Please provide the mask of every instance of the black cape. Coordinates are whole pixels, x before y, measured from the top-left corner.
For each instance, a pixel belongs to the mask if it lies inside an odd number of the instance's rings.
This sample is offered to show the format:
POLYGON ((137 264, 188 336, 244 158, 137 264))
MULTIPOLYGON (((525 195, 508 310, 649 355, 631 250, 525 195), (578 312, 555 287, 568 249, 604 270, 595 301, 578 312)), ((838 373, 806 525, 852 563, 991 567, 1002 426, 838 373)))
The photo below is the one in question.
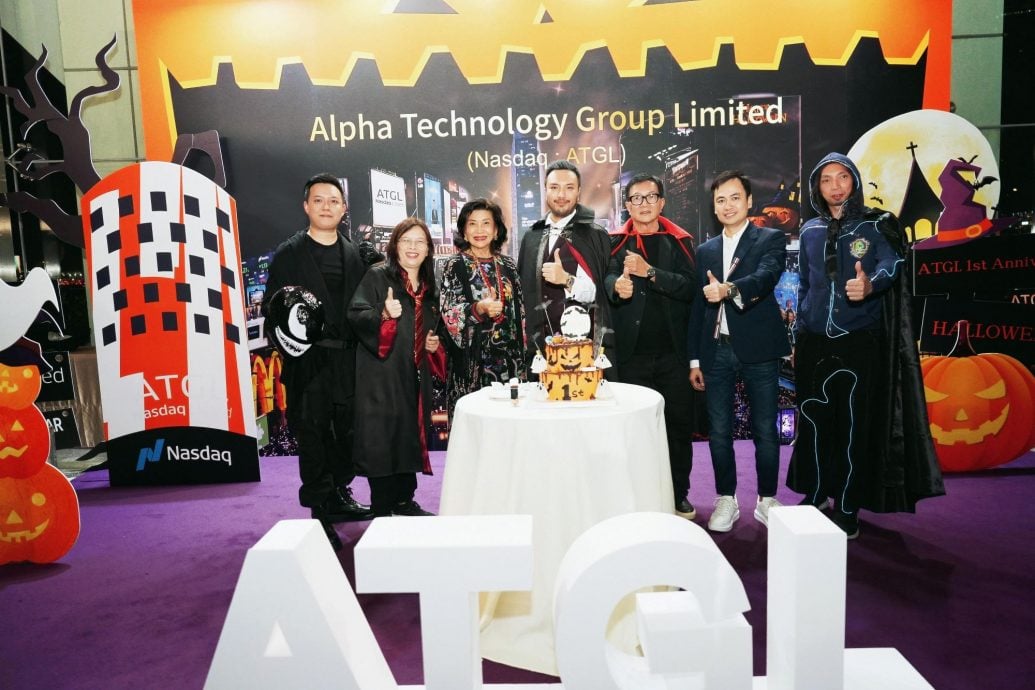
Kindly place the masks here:
MULTIPOLYGON (((356 386, 353 457, 357 473, 369 477, 382 477, 397 474, 425 471, 418 424, 424 424, 426 439, 431 437, 432 376, 428 357, 424 357, 419 372, 413 360, 415 300, 407 292, 401 276, 385 263, 369 270, 358 287, 348 310, 348 319, 360 345, 356 353, 356 386), (397 321, 397 330, 393 346, 383 360, 378 356, 382 310, 389 286, 402 305, 402 315, 397 321), (423 418, 418 421, 418 394, 423 398, 423 418)), ((440 323, 437 291, 430 285, 423 299, 422 315, 425 331, 435 329, 444 342, 448 337, 440 323)))
MULTIPOLYGON (((873 512, 914 512, 918 500, 945 494, 943 479, 931 436, 917 346, 911 319, 912 297, 904 270, 883 295, 880 346, 880 361, 875 371, 871 432, 873 436, 870 449, 873 457, 859 469, 865 475, 861 478, 860 507, 873 512)), ((788 488, 804 494, 817 483, 809 471, 811 462, 797 462, 799 453, 811 454, 809 439, 798 436, 787 479, 788 488)), ((890 244, 909 260, 910 249, 906 249, 897 221, 889 214, 867 209, 866 214, 880 215, 878 226, 890 244)))

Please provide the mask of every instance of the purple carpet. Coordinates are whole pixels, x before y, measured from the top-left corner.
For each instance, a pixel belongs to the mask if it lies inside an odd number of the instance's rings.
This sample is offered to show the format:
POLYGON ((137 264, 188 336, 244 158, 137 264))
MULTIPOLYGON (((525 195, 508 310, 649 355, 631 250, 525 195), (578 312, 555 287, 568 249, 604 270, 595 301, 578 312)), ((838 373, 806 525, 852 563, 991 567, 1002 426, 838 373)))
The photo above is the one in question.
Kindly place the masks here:
MULTIPOLYGON (((78 543, 60 563, 43 566, 27 564, 0 566, 0 688, 197 688, 202 687, 246 550, 280 519, 309 517, 297 504, 297 467, 293 458, 262 458, 262 483, 154 488, 109 488, 106 472, 89 472, 75 479, 82 509, 82 532, 78 543)), ((848 545, 847 647, 896 647, 937 689, 1035 688, 1035 655, 1031 654, 1035 564, 1028 500, 1035 495, 1035 454, 1029 454, 1004 468, 946 479, 948 496, 919 503, 917 515, 863 515, 861 537, 848 545)), ((742 516, 734 530, 715 539, 744 582, 753 609, 746 615, 754 630, 755 675, 765 674, 765 616, 766 532, 751 516, 755 487, 751 443, 737 442, 742 516)), ((359 600, 399 684, 423 683, 417 595, 360 595, 359 600)), ((706 443, 696 443, 691 499, 699 509, 699 525, 710 515, 714 489, 706 443)), ((486 683, 548 681, 552 678, 485 661, 486 683)), ((428 509, 437 509, 444 453, 434 455, 435 477, 421 477, 417 500, 428 509)), ((367 523, 339 525, 345 546, 339 559, 353 582, 353 550, 367 523)), ((363 479, 353 485, 360 500, 369 498, 363 479)), ((790 503, 796 496, 783 492, 778 496, 790 503)), ((790 449, 783 448, 784 471, 790 449)))

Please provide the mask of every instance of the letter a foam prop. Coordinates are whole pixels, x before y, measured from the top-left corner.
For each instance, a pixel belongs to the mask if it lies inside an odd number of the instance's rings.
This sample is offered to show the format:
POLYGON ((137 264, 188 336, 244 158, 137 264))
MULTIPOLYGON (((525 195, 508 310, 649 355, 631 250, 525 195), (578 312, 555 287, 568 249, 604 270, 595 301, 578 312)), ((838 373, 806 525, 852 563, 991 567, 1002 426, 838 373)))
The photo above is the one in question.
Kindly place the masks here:
POLYGON ((317 520, 283 520, 273 527, 247 554, 205 684, 207 690, 238 688, 281 690, 288 688, 359 690, 397 690, 398 687, 348 581, 317 520))

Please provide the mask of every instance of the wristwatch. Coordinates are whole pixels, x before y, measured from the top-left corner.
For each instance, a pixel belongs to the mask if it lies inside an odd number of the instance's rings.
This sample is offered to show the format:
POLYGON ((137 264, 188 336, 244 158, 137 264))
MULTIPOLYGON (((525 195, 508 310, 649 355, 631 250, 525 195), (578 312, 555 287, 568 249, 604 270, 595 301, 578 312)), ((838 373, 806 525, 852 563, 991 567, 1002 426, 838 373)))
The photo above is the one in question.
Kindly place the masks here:
POLYGON ((575 282, 575 276, 570 274, 569 275, 565 283, 565 289, 570 291, 573 287, 575 282))
POLYGON ((656 274, 656 269, 653 267, 649 267, 647 270, 646 274, 646 278, 649 280, 653 280, 655 278, 656 274))
POLYGON ((731 300, 736 299, 739 295, 739 290, 735 284, 731 282, 725 283, 728 291, 727 298, 731 300))

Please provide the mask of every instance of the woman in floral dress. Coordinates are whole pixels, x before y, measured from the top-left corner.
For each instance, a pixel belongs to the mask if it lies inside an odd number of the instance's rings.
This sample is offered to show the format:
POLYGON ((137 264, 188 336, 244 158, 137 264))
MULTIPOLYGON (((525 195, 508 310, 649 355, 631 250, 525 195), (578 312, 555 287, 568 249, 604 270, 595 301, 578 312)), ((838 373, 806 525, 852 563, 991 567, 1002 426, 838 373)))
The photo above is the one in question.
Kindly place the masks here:
POLYGON ((450 421, 457 400, 464 395, 497 381, 504 383, 515 377, 525 381, 524 340, 524 314, 520 283, 515 262, 500 251, 508 235, 500 207, 487 199, 476 199, 464 205, 459 214, 454 244, 460 251, 445 264, 440 292, 442 318, 453 346, 447 389, 450 421))

